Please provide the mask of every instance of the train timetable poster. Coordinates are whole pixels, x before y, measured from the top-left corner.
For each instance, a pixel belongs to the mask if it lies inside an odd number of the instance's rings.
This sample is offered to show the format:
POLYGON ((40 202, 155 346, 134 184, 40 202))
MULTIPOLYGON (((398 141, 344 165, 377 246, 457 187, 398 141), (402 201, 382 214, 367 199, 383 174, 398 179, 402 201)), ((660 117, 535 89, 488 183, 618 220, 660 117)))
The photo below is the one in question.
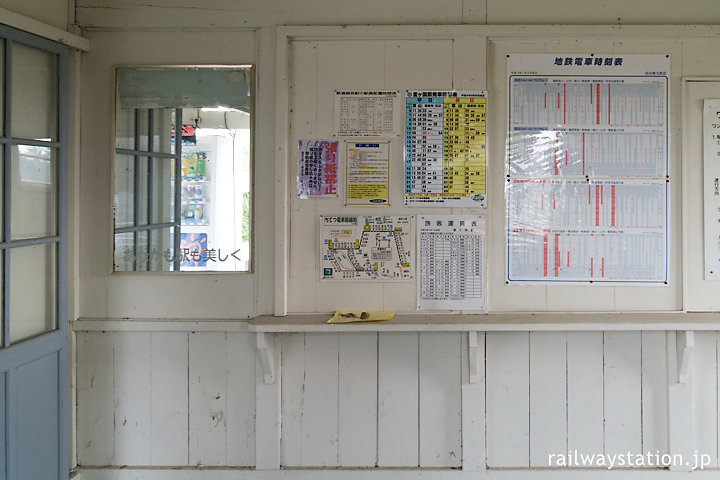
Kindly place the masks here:
POLYGON ((405 206, 434 206, 484 208, 486 199, 486 91, 408 91, 406 97, 405 172, 405 206))
POLYGON ((666 284, 668 277, 669 254, 668 239, 669 217, 669 90, 670 58, 666 55, 585 54, 513 54, 508 57, 508 108, 506 174, 507 282, 600 284, 611 283, 666 284))

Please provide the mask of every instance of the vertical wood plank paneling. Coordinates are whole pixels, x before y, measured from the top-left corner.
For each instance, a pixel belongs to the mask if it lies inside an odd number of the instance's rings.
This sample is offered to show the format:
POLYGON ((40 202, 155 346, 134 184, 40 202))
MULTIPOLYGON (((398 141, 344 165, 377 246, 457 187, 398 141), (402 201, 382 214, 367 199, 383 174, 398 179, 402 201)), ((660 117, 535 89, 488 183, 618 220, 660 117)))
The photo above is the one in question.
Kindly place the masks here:
POLYGON ((461 463, 461 395, 461 338, 459 333, 419 333, 419 423, 420 467, 459 467, 461 463))
POLYGON ((255 464, 255 369, 255 334, 247 333, 227 333, 227 370, 228 374, 227 387, 227 463, 231 466, 251 466, 255 464))
POLYGON ((339 453, 339 466, 344 467, 371 467, 377 464, 377 363, 378 333, 355 333, 339 335, 339 423, 338 427, 339 453))
POLYGON ((289 467, 300 466, 302 457, 302 444, 303 431, 302 416, 305 399, 304 395, 305 349, 305 334, 282 334, 281 361, 282 365, 281 408, 281 417, 282 421, 281 430, 281 465, 289 467))
POLYGON ((278 470, 281 465, 281 426, 282 422, 281 391, 281 386, 283 382, 283 370, 281 366, 281 335, 269 335, 268 341, 274 348, 273 356, 270 360, 278 367, 275 372, 275 382, 267 385, 264 381, 264 374, 260 360, 255 359, 255 410, 256 414, 255 421, 255 433, 256 445, 255 466, 257 470, 278 470))
MULTIPOLYGON (((678 336, 676 331, 667 331, 667 343, 668 389, 668 448, 671 455, 680 455, 684 458, 688 459, 692 457, 694 449, 694 413, 692 397, 692 386, 693 380, 691 373, 687 383, 678 383, 678 362, 679 358, 677 346, 678 336)), ((669 466, 669 471, 691 471, 691 466, 674 463, 669 466)))
POLYGON ((384 63, 386 88, 409 89, 453 89, 453 40, 433 39, 431 40, 409 40, 389 41, 385 42, 384 63), (423 68, 424 60, 429 56, 437 61, 431 69, 423 68))
POLYGON ((567 447, 567 376, 567 334, 563 332, 530 332, 530 467, 555 466, 549 462, 549 454, 565 454, 567 447))
POLYGON ((184 332, 152 332, 150 336, 151 352, 151 430, 152 434, 151 445, 151 465, 156 466, 179 466, 188 464, 188 334, 184 332))
POLYGON ((149 366, 151 361, 149 332, 118 332, 113 335, 114 339, 114 364, 115 446, 115 464, 145 466, 151 464, 151 379, 149 366))
POLYGON ((700 454, 710 455, 710 467, 716 467, 718 463, 718 423, 717 370, 718 366, 717 349, 717 332, 695 332, 695 345, 691 363, 694 410, 694 426, 695 450, 700 454))
POLYGON ((603 332, 567 332, 567 401, 568 417, 567 421, 568 437, 568 450, 575 451, 581 454, 604 453, 604 416, 603 393, 604 388, 603 371, 603 332))
POLYGON ((288 284, 288 305, 291 312, 316 312, 315 299, 316 280, 319 275, 315 261, 315 255, 302 254, 308 251, 315 252, 316 244, 312 241, 316 234, 317 202, 310 200, 297 200, 297 188, 295 180, 297 173, 298 141, 317 139, 317 42, 296 41, 292 43, 292 64, 296 66, 291 70, 290 94, 291 108, 290 112, 291 140, 289 146, 289 166, 288 175, 290 188, 288 193, 292 210, 289 215, 291 238, 307 240, 289 243, 291 250, 289 257, 288 284), (310 220, 294 221, 302 218, 310 220))
POLYGON ((453 88, 460 90, 468 90, 473 89, 484 90, 486 85, 487 51, 487 37, 463 37, 454 37, 452 46, 453 60, 453 88))
POLYGON ((418 335, 413 333, 382 333, 379 335, 378 362, 378 467, 419 467, 418 416, 419 412, 418 395, 418 335))
POLYGON ((302 453, 301 466, 336 466, 338 461, 338 335, 332 334, 306 334, 305 342, 304 404, 302 414, 302 453))
POLYGON ((666 332, 662 331, 656 332, 642 332, 642 401, 643 423, 642 427, 643 441, 642 452, 662 455, 668 452, 668 377, 666 332))
POLYGON ((96 332, 77 332, 77 407, 78 412, 77 427, 77 459, 80 466, 101 466, 114 464, 114 421, 113 334, 96 332))
POLYGON ((529 334, 525 332, 487 332, 486 343, 487 412, 486 416, 487 434, 487 466, 492 467, 529 467, 529 461, 529 334))
POLYGON ((462 470, 473 471, 486 469, 485 432, 485 332, 477 332, 477 383, 469 383, 470 361, 468 350, 468 333, 462 334, 462 423, 462 470))
POLYGON ((641 343, 640 332, 604 332, 604 357, 605 361, 604 376, 605 420, 605 453, 610 454, 631 453, 640 454, 642 449, 641 374, 641 343))
POLYGON ((218 466, 227 464, 226 420, 227 405, 226 334, 221 332, 197 332, 189 335, 189 457, 189 464, 194 465, 218 466))

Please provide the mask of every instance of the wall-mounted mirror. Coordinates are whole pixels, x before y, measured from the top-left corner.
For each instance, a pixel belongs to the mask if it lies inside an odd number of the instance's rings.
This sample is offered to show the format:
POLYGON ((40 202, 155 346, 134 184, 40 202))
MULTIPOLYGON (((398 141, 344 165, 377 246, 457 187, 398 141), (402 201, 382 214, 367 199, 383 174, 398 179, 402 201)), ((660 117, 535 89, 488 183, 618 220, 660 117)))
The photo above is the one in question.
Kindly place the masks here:
POLYGON ((114 238, 113 271, 121 272, 251 271, 251 225, 253 90, 253 70, 251 66, 217 67, 116 67, 114 187, 113 203, 114 221, 114 238))

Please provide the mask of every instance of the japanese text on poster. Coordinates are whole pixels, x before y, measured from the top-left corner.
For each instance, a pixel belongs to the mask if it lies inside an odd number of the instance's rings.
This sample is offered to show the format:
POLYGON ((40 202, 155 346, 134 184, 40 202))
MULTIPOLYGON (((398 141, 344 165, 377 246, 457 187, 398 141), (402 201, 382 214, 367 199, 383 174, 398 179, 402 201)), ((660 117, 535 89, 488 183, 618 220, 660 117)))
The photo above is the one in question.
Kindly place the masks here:
POLYGON ((321 279, 336 280, 381 281, 403 281, 412 280, 414 273, 414 239, 411 234, 411 216, 369 216, 343 215, 341 216, 324 216, 320 218, 321 279))
POLYGON ((399 91, 393 90, 343 90, 335 92, 334 117, 334 137, 355 137, 398 136, 395 124, 395 116, 396 103, 399 97, 399 91))
POLYGON ((366 143, 348 142, 346 146, 346 179, 347 205, 389 205, 389 142, 366 143))
POLYGON ((668 187, 670 180, 668 166, 668 85, 670 62, 666 55, 574 55, 523 54, 508 56, 508 133, 506 197, 507 203, 507 282, 553 282, 665 284, 668 276, 668 187))
POLYGON ((408 91, 406 98, 405 179, 405 206, 486 207, 486 91, 408 91))
POLYGON ((311 140, 299 142, 297 183, 298 191, 298 198, 305 199, 309 197, 338 196, 338 141, 329 141, 311 140))
POLYGON ((484 310, 484 217, 475 215, 419 215, 417 223, 418 266, 417 305, 418 310, 484 310))

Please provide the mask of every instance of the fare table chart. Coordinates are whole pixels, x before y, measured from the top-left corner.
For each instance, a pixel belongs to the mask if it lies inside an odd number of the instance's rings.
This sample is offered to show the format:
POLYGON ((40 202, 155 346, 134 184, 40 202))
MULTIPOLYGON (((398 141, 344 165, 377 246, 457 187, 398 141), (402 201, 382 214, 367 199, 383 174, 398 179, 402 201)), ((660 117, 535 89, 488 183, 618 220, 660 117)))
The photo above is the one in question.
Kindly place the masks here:
POLYGON ((418 310, 482 310, 484 306, 484 217, 475 215, 420 215, 417 222, 418 252, 418 279, 417 298, 418 310))
POLYGON ((405 174, 405 206, 485 207, 486 193, 486 92, 476 91, 407 91, 406 103, 405 174))

